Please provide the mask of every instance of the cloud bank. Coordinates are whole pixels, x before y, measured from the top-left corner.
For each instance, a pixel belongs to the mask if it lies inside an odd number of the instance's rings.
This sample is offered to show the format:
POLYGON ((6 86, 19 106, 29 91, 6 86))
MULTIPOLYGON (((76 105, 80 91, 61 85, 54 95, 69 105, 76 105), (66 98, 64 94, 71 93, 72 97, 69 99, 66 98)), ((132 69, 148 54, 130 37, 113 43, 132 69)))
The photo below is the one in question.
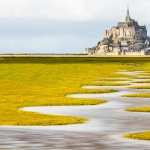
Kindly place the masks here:
POLYGON ((147 14, 150 13, 150 0, 37 0, 4 0, 0 2, 0 52, 51 52, 49 53, 55 52, 59 53, 68 52, 78 52, 82 51, 85 47, 93 46, 101 37, 102 32, 106 28, 116 24, 119 21, 124 19, 126 12, 126 8, 128 4, 131 11, 131 16, 138 20, 142 24, 146 24, 149 29, 150 19, 147 14))

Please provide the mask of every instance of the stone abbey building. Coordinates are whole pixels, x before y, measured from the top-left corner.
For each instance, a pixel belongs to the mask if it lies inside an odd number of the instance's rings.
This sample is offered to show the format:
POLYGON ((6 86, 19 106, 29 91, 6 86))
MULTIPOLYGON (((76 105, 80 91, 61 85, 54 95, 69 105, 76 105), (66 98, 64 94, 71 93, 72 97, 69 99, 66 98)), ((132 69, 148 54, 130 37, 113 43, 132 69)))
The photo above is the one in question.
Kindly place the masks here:
POLYGON ((127 9, 127 14, 124 22, 119 22, 117 26, 113 27, 110 29, 105 31, 103 39, 99 42, 98 43, 96 47, 90 48, 87 49, 89 55, 96 55, 94 56, 102 55, 107 56, 120 55, 135 55, 139 56, 146 55, 150 55, 150 37, 148 37, 147 32, 146 26, 140 26, 137 21, 136 21, 130 17, 129 9, 127 9))

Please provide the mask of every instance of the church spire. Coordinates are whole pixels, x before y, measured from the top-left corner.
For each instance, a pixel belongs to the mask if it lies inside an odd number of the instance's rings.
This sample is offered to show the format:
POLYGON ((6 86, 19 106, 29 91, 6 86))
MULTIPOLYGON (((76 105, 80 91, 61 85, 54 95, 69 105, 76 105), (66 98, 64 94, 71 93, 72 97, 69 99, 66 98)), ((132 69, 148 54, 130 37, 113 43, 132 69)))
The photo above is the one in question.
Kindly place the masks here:
POLYGON ((127 11, 126 18, 126 22, 130 22, 131 20, 130 14, 129 7, 127 7, 127 11))
POLYGON ((130 17, 130 14, 129 7, 127 7, 127 17, 130 17))

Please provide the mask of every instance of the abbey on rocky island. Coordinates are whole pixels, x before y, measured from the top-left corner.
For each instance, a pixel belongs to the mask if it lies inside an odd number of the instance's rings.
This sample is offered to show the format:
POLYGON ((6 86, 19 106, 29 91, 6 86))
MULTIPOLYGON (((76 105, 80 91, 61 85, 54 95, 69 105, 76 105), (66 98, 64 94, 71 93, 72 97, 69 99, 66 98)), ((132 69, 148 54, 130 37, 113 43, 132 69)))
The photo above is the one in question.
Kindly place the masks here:
POLYGON ((122 55, 133 55, 137 56, 150 55, 150 37, 148 37, 147 32, 146 26, 140 26, 137 21, 136 21, 130 17, 129 9, 127 9, 127 14, 124 22, 119 22, 117 26, 113 27, 109 30, 106 30, 104 34, 104 36, 102 40, 98 42, 97 46, 90 48, 87 49, 89 55, 93 55, 96 56, 101 55, 105 56, 122 55))

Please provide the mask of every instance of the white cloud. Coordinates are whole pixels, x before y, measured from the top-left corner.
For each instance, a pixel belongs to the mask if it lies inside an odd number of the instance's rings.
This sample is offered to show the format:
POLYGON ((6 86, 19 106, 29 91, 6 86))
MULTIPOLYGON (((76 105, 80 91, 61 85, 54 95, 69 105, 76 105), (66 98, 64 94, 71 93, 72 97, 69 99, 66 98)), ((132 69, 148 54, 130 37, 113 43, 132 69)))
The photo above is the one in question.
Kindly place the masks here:
POLYGON ((0 17, 32 17, 41 18, 60 19, 79 19, 90 18, 91 16, 91 12, 89 12, 87 8, 87 4, 86 0, 0 0, 0 17))
POLYGON ((148 20, 147 14, 150 13, 149 6, 150 8, 150 1, 148 0, 0 0, 0 17, 26 17, 43 18, 59 20, 81 20, 85 21, 86 20, 99 19, 97 20, 117 19, 123 17, 125 13, 125 9, 127 4, 129 4, 132 9, 132 10, 137 18, 141 18, 143 21, 148 20))
POLYGON ((131 11, 131 16, 140 22, 140 24, 144 24, 149 25, 150 21, 148 14, 150 14, 150 0, 0 0, 0 52, 9 52, 9 49, 12 53, 16 50, 19 52, 25 52, 26 50, 29 52, 54 52, 54 50, 58 50, 60 52, 82 49, 86 47, 94 45, 99 39, 103 32, 107 27, 111 26, 119 21, 125 17, 126 9, 126 5, 129 4, 131 11))
POLYGON ((20 17, 29 15, 28 10, 30 6, 29 0, 0 0, 0 17, 20 17))

